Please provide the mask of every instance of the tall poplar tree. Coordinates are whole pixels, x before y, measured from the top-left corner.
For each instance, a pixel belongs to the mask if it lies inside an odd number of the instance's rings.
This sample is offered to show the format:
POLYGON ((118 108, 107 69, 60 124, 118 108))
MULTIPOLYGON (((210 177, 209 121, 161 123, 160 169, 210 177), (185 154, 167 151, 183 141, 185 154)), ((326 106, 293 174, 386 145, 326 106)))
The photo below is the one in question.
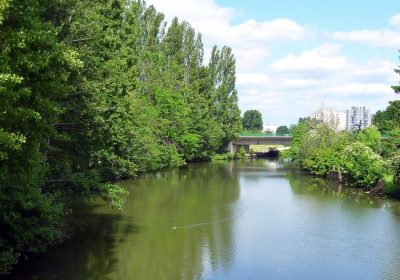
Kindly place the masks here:
POLYGON ((213 49, 210 65, 203 65, 204 51, 201 36, 186 22, 174 19, 167 29, 163 14, 143 1, 123 0, 92 1, 86 0, 2 0, 0 6, 0 227, 0 273, 9 270, 20 256, 45 251, 47 247, 62 241, 69 233, 68 229, 74 204, 99 196, 115 207, 121 207, 124 191, 112 182, 121 178, 132 177, 144 172, 184 164, 189 161, 207 160, 217 152, 223 151, 228 142, 237 137, 241 127, 235 83, 235 59, 230 48, 213 49))
POLYGON ((212 102, 211 109, 218 123, 220 124, 224 134, 222 141, 221 149, 228 144, 231 140, 236 138, 239 136, 241 129, 241 124, 240 111, 237 102, 238 102, 237 91, 235 84, 236 80, 236 74, 235 59, 231 48, 224 46, 220 51, 215 45, 212 50, 210 63, 209 64, 209 73, 213 88, 211 95, 212 102))

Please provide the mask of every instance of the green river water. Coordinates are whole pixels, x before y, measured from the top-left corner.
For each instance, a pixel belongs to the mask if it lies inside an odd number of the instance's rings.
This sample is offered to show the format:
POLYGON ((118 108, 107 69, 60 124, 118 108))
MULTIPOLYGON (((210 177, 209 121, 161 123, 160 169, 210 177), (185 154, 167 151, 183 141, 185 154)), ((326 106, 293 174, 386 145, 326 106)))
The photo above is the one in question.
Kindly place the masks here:
POLYGON ((73 238, 60 246, 20 267, 7 279, 55 279, 82 280, 113 279, 275 279, 400 279, 400 201, 373 198, 357 190, 342 187, 322 179, 311 177, 275 161, 263 160, 192 164, 184 168, 168 170, 148 175, 138 179, 119 182, 131 192, 122 212, 111 210, 100 202, 96 203, 90 213, 83 218, 89 221, 87 226, 73 238))

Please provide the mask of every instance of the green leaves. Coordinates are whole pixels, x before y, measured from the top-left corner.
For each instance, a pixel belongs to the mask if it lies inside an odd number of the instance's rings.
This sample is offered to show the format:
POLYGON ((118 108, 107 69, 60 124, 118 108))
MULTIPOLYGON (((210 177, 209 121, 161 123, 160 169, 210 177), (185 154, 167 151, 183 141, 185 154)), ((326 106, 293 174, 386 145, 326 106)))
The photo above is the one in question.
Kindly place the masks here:
POLYGON ((350 183, 360 186, 369 188, 374 186, 378 180, 390 171, 386 162, 379 154, 381 141, 379 132, 373 128, 367 128, 356 134, 349 132, 335 132, 326 124, 312 120, 305 119, 299 122, 292 130, 293 139, 291 148, 288 153, 299 165, 317 175, 326 176, 333 170, 340 170, 346 173, 350 183))
POLYGON ((125 189, 120 186, 119 185, 106 183, 102 185, 101 190, 102 196, 104 200, 108 202, 110 206, 117 209, 122 210, 123 205, 125 200, 124 198, 128 193, 125 189))
POLYGON ((2 0, 0 3, 0 25, 1 25, 4 18, 4 14, 9 6, 11 1, 12 0, 2 0))
POLYGON ((16 152, 21 150, 22 149, 22 145, 26 142, 26 137, 20 134, 11 132, 6 132, 2 129, 0 127, 0 161, 8 159, 9 155, 13 152, 16 152))
POLYGON ((285 135, 290 133, 289 128, 286 126, 279 126, 276 131, 276 134, 279 135, 285 135))
POLYGON ((261 131, 263 128, 263 124, 262 117, 261 113, 257 110, 249 110, 245 112, 242 121, 242 126, 245 130, 252 131, 261 131))
POLYGON ((75 200, 90 201, 91 197, 101 196, 113 207, 121 209, 126 190, 110 182, 121 178, 134 177, 141 173, 184 164, 188 161, 209 160, 215 153, 223 150, 231 140, 238 136, 241 127, 235 82, 235 60, 231 48, 213 49, 213 61, 207 66, 202 64, 204 51, 200 35, 187 23, 174 19, 167 30, 163 15, 140 1, 113 0, 109 1, 2 0, 0 6, 0 227, 8 230, 0 233, 0 270, 9 269, 20 254, 43 251, 49 246, 64 239, 75 200))
POLYGON ((386 164, 384 160, 370 148, 366 145, 360 142, 353 142, 348 145, 344 150, 342 156, 342 161, 343 167, 349 174, 356 185, 372 187, 376 184, 377 180, 382 178, 386 170, 386 164))
POLYGON ((377 111, 377 112, 374 117, 373 123, 382 133, 386 133, 392 130, 396 129, 400 129, 400 103, 399 99, 394 101, 390 101, 388 106, 385 110, 381 111, 377 111))
POLYGON ((237 92, 235 84, 236 78, 236 72, 235 59, 231 48, 224 46, 220 51, 215 45, 212 50, 211 57, 208 67, 208 72, 209 80, 212 84, 210 95, 211 102, 210 107, 210 112, 220 126, 225 135, 221 140, 219 151, 222 151, 228 144, 231 140, 239 137, 242 128, 241 123, 240 111, 237 102, 238 101, 237 92))

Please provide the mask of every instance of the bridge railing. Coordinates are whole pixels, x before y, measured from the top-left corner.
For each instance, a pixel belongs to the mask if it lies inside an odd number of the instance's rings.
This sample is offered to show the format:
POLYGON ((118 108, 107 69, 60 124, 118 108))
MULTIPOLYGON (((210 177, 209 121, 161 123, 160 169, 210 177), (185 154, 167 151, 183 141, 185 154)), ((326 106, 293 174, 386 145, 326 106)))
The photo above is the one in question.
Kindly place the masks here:
POLYGON ((244 131, 240 133, 240 136, 246 137, 272 137, 287 136, 291 136, 291 134, 286 134, 274 133, 256 132, 246 131, 244 131))
MULTIPOLYGON (((286 134, 276 133, 262 132, 246 131, 242 131, 240 134, 241 138, 242 136, 247 137, 245 136, 252 137, 272 137, 277 136, 275 137, 284 136, 292 136, 290 133, 286 134)), ((383 133, 381 133, 381 139, 383 139, 385 140, 389 138, 389 136, 383 133)))

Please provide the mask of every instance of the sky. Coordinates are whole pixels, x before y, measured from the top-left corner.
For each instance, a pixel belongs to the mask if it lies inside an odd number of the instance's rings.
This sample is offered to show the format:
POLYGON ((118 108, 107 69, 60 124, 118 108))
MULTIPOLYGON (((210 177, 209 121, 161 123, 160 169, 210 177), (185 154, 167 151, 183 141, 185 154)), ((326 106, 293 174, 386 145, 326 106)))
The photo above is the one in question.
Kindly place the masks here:
POLYGON ((239 99, 239 106, 243 114, 246 110, 255 109, 262 113, 264 124, 281 125, 288 125, 296 123, 300 117, 311 116, 321 106, 342 110, 355 106, 365 106, 374 112, 385 109, 389 101, 400 99, 389 86, 398 84, 400 76, 393 71, 399 67, 400 31, 400 2, 396 0, 326 0, 266 0, 262 1, 240 0, 148 0, 147 3, 155 6, 157 10, 164 13, 168 23, 175 16, 190 23, 202 36, 205 49, 205 63, 207 63, 213 45, 232 47, 236 60, 236 83, 239 99))

